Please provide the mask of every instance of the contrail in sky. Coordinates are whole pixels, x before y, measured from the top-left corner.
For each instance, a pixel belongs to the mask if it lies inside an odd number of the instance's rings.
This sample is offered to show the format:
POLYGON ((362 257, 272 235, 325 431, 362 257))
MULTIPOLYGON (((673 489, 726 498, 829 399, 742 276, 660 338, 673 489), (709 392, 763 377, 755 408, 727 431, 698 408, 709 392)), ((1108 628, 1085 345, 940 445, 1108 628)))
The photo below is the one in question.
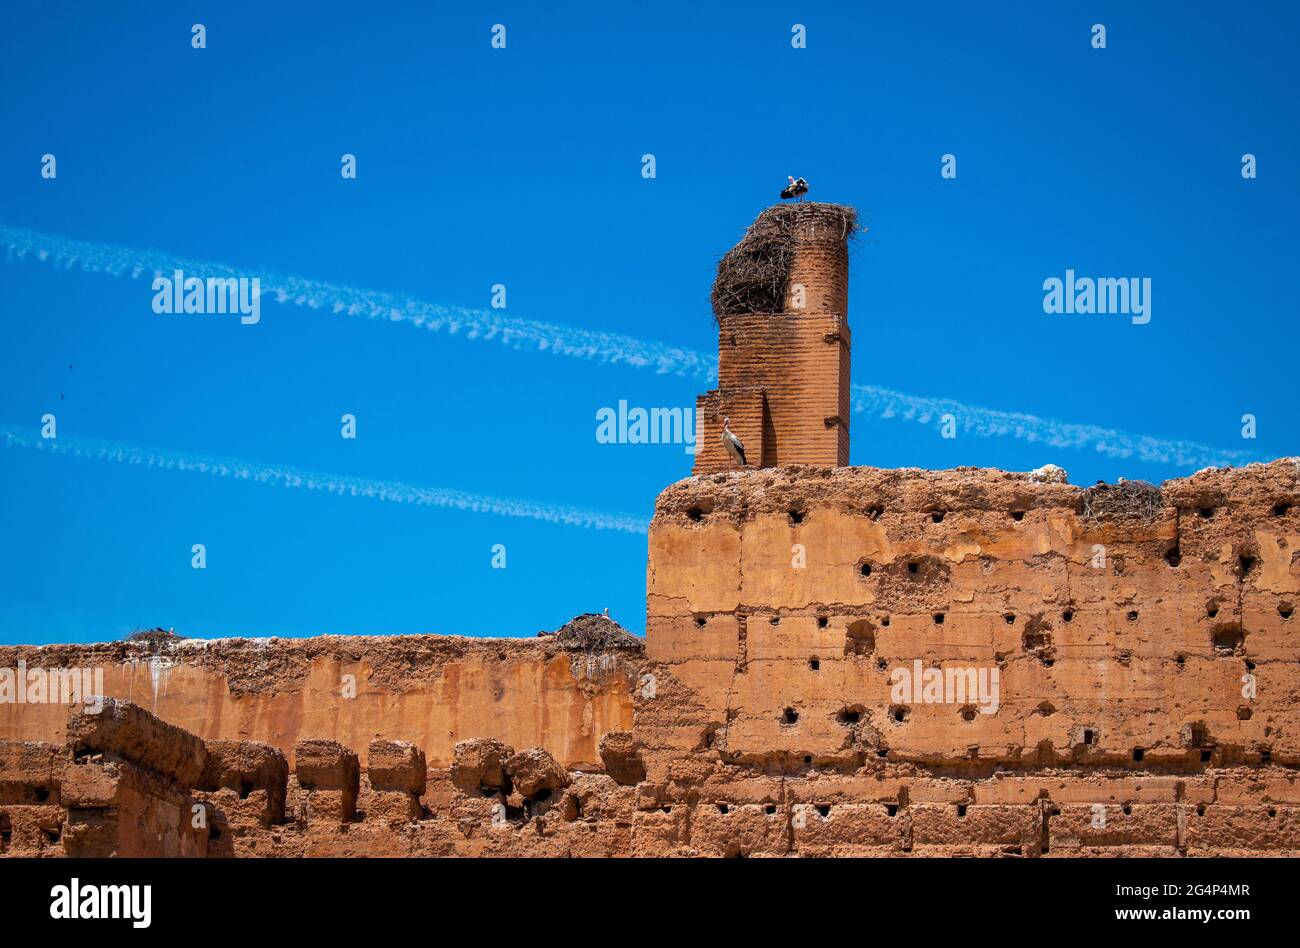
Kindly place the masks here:
MULTIPOLYGON (((186 275, 259 278, 263 294, 281 302, 334 313, 409 324, 415 327, 499 343, 514 349, 531 349, 599 363, 626 365, 713 383, 717 376, 717 359, 710 354, 626 336, 506 315, 497 312, 432 303, 403 294, 360 289, 293 276, 178 258, 159 252, 77 240, 0 224, 0 243, 9 259, 35 258, 61 268, 135 278, 185 271, 186 275)), ((961 433, 982 437, 1010 437, 1055 448, 1091 450, 1108 457, 1174 465, 1188 469, 1244 463, 1252 458, 1248 452, 1223 450, 1195 442, 1152 437, 1093 425, 1072 423, 969 405, 954 400, 916 396, 875 386, 852 385, 853 411, 875 418, 908 420, 938 429, 950 413, 961 433)))
POLYGON ((341 314, 409 324, 432 331, 442 331, 472 339, 498 342, 514 349, 532 349, 592 361, 652 369, 658 372, 707 378, 716 373, 716 359, 697 352, 615 334, 509 316, 496 312, 432 303, 403 294, 360 289, 250 268, 237 269, 224 264, 187 260, 158 252, 76 240, 0 224, 0 245, 7 249, 7 257, 23 259, 30 255, 64 269, 79 268, 87 272, 132 277, 170 275, 177 269, 190 276, 259 278, 263 297, 272 296, 276 301, 341 314))
POLYGON ((328 493, 422 506, 451 508, 595 529, 647 534, 649 520, 628 515, 480 495, 442 488, 420 487, 398 482, 335 475, 279 465, 265 465, 232 458, 198 455, 96 439, 61 436, 47 440, 35 431, 0 424, 0 446, 25 448, 78 457, 168 470, 193 472, 275 486, 323 491, 328 493))
POLYGON ((942 427, 944 414, 951 414, 961 432, 982 437, 1011 437, 1055 448, 1090 449, 1109 457, 1123 459, 1134 457, 1146 462, 1176 465, 1189 469, 1244 464, 1253 458, 1248 452, 1224 450, 1189 441, 1158 438, 1092 425, 1071 423, 967 405, 953 400, 913 396, 873 386, 852 385, 851 390, 854 411, 886 419, 898 418, 934 427, 942 427))

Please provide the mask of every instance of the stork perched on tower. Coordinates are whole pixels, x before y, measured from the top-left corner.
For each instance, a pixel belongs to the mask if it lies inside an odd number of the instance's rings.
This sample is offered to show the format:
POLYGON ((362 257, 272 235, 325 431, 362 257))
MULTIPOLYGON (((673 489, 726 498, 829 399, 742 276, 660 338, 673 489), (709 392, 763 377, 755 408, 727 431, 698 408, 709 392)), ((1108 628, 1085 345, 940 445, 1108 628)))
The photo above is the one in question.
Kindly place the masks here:
POLYGON ((783 199, 797 198, 801 201, 804 194, 808 193, 809 188, 805 179, 801 177, 796 179, 792 176, 788 176, 789 186, 782 190, 780 196, 783 199))
POLYGON ((721 440, 730 456, 742 466, 747 466, 743 443, 729 428, 729 418, 725 417, 721 440))

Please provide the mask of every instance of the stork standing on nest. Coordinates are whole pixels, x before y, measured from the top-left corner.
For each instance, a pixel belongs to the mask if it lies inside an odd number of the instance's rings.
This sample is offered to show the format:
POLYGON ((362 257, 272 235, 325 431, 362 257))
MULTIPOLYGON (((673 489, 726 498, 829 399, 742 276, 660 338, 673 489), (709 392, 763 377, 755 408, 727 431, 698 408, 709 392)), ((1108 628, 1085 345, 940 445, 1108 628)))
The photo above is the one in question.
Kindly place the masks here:
POLYGON ((789 186, 782 190, 780 196, 783 199, 795 198, 801 201, 803 195, 807 194, 809 189, 806 180, 801 177, 796 179, 792 176, 788 176, 789 186))
POLYGON ((729 428, 729 418, 725 417, 721 440, 729 455, 742 466, 747 466, 743 443, 729 428))

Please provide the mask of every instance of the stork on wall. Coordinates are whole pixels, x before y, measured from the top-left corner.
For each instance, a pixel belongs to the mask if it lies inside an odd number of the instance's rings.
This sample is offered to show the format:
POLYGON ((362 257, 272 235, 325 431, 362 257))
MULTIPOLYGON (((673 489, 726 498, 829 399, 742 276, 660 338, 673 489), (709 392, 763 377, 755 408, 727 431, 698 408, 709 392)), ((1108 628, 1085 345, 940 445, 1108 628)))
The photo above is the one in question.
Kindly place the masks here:
POLYGON ((808 193, 809 188, 805 179, 801 177, 796 179, 792 176, 788 176, 789 186, 782 190, 780 196, 783 199, 797 198, 801 201, 804 194, 808 193))
POLYGON ((747 466, 743 443, 729 428, 729 418, 724 416, 724 425, 721 440, 729 455, 742 466, 747 466))

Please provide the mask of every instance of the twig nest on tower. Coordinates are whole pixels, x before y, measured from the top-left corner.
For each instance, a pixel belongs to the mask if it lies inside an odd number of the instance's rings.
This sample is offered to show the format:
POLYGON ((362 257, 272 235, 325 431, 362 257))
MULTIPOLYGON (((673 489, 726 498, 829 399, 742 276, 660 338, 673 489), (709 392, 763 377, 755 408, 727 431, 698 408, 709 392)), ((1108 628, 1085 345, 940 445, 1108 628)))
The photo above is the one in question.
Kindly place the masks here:
POLYGON ((760 214, 737 245, 727 252, 719 262, 711 296, 714 318, 749 313, 779 313, 783 309, 794 248, 799 239, 848 240, 856 230, 857 212, 851 206, 814 202, 771 206, 760 214))

